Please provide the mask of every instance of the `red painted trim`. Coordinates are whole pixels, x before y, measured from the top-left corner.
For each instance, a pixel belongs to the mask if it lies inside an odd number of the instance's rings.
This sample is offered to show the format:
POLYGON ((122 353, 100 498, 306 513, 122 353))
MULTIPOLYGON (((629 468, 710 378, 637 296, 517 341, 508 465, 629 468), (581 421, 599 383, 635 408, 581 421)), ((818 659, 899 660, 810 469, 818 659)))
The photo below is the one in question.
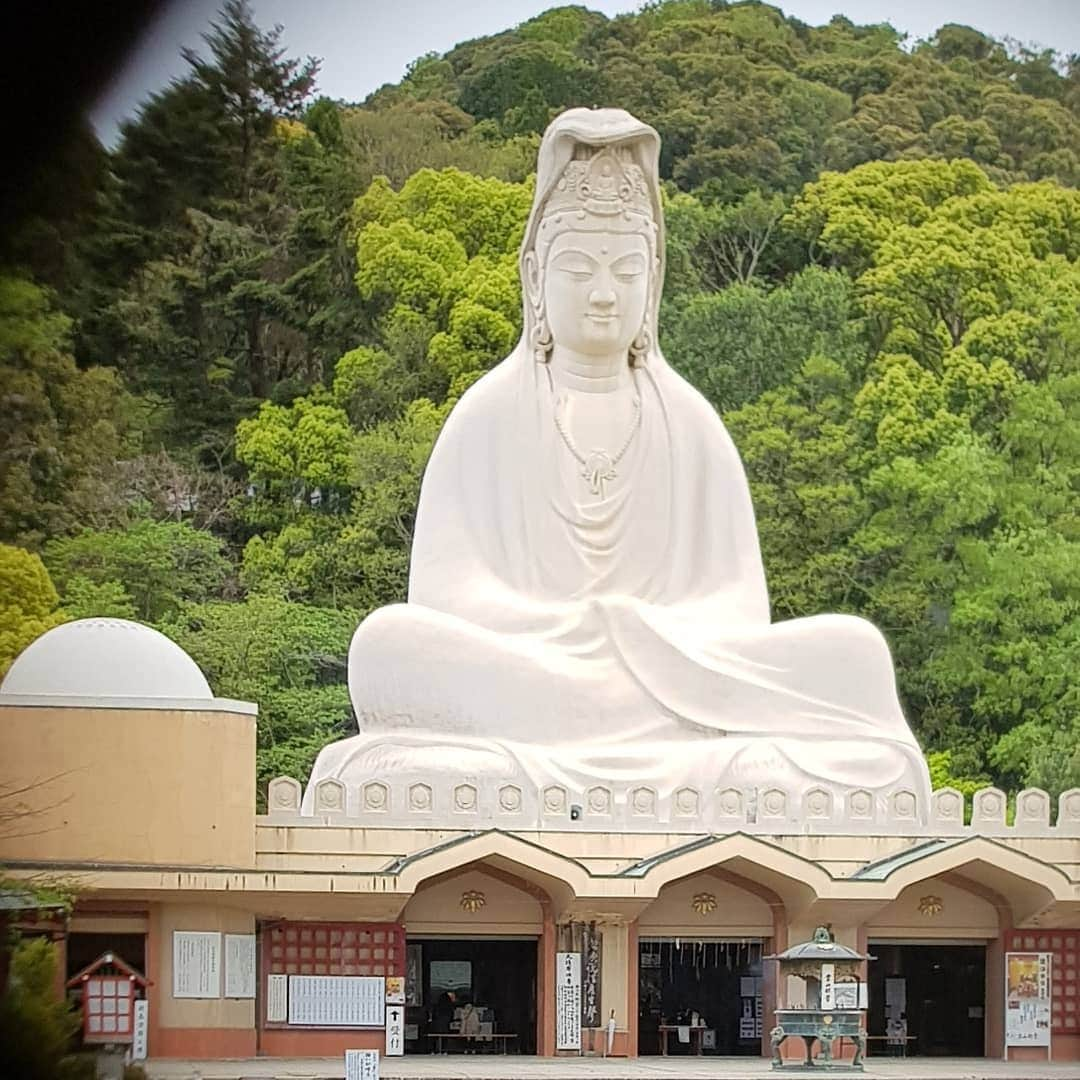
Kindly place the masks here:
POLYGON ((372 1049, 384 1051, 385 1033, 380 1029, 344 1030, 303 1030, 294 1029, 266 1029, 261 1035, 261 1051, 263 1056, 274 1057, 343 1057, 345 1049, 372 1049))
POLYGON ((556 1052, 556 1022, 554 1005, 556 954, 556 930, 550 902, 543 903, 543 930, 539 942, 537 1030, 537 1056, 552 1057, 556 1052))
POLYGON ((627 925, 627 948, 628 952, 627 967, 627 1056, 636 1058, 639 1054, 639 926, 637 918, 627 925))
POLYGON ((159 1058, 180 1058, 206 1060, 225 1058, 250 1058, 255 1056, 256 1042, 254 1029, 198 1028, 160 1028, 156 1034, 156 1046, 151 1056, 159 1058))
POLYGON ((161 1004, 164 992, 161 982, 161 953, 164 946, 161 939, 162 931, 161 904, 150 904, 147 913, 148 920, 145 941, 145 953, 144 962, 147 976, 146 997, 148 1001, 148 1028, 147 1035, 148 1057, 159 1056, 161 1004))

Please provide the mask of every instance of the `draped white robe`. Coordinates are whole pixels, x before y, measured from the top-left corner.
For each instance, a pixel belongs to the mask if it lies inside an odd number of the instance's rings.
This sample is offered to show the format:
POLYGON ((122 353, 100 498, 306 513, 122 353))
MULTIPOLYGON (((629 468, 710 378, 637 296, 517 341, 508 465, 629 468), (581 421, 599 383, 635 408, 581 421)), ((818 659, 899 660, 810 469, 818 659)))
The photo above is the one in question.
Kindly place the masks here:
MULTIPOLYGON (((924 812, 929 800, 928 769, 900 708, 888 645, 873 625, 851 616, 824 615, 772 625, 749 487, 735 447, 714 409, 653 350, 635 373, 642 422, 604 499, 590 497, 555 426, 550 375, 529 351, 529 312, 516 351, 468 390, 449 416, 424 474, 413 545, 408 603, 377 610, 359 627, 350 651, 348 679, 361 734, 325 748, 314 767, 305 807, 319 778, 336 777, 351 786, 385 774, 429 775, 444 770, 485 779, 512 777, 531 785, 563 784, 581 792, 590 782, 649 783, 662 796, 688 784, 700 788, 823 784, 833 789, 910 790, 924 812)), ((542 146, 537 200, 522 249, 530 250, 544 196, 567 158, 569 142, 595 128, 640 140, 643 126, 617 110, 573 111, 554 123, 542 146)), ((655 178, 655 156, 646 145, 642 164, 655 178)))

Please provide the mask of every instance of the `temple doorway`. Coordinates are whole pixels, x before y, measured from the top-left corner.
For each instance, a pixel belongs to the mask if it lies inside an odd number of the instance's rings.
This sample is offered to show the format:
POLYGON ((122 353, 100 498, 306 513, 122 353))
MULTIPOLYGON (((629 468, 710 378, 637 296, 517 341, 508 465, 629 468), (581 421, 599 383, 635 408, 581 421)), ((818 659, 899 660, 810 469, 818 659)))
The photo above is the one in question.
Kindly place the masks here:
POLYGON ((458 1053, 535 1054, 537 1047, 537 987, 538 937, 529 936, 498 936, 448 937, 408 936, 406 954, 406 1052, 424 1054, 458 1053))
POLYGON ((760 1056, 763 1021, 762 978, 763 939, 645 937, 639 940, 638 1054, 760 1056))
POLYGON ((869 952, 878 958, 869 965, 869 1009, 867 1021, 872 1053, 917 1056, 982 1057, 985 1053, 986 966, 986 944, 929 941, 922 943, 869 940, 869 952))

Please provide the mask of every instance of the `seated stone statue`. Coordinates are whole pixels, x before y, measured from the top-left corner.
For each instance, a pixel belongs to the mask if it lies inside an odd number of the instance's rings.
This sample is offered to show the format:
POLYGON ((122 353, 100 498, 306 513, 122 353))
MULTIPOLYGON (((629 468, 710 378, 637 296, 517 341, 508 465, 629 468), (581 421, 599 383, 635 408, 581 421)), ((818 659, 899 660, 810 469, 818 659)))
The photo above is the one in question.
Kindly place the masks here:
POLYGON ((711 405, 667 365, 657 343, 657 318, 663 278, 664 233, 659 194, 657 133, 620 109, 573 109, 553 121, 540 147, 536 195, 520 254, 525 303, 524 334, 514 351, 461 397, 437 440, 423 480, 411 562, 408 603, 376 610, 358 628, 349 654, 349 685, 361 733, 321 751, 304 804, 310 812, 315 781, 335 776, 351 790, 373 779, 453 776, 483 787, 507 780, 535 793, 557 784, 573 795, 602 782, 623 798, 633 785, 649 785, 661 800, 687 784, 707 795, 723 787, 804 790, 816 783, 839 795, 860 787, 883 799, 900 789, 913 793, 921 817, 928 806, 929 781, 922 755, 900 709, 888 646, 874 626, 853 616, 825 615, 772 624, 748 483, 735 447, 711 405))

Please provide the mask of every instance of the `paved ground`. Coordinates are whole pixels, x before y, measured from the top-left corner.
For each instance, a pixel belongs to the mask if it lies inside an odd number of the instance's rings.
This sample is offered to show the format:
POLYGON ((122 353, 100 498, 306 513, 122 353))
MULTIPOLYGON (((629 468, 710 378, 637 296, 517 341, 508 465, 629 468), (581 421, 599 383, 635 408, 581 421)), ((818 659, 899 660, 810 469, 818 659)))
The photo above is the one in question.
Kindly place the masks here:
MULTIPOLYGON (((770 1070, 769 1061, 758 1058, 717 1058, 698 1060, 684 1058, 598 1059, 541 1059, 511 1056, 448 1056, 432 1057, 413 1056, 399 1059, 382 1059, 381 1080, 666 1080, 739 1080, 783 1076, 770 1070)), ((877 1059, 869 1060, 863 1076, 871 1080, 1072 1080, 1080 1075, 1077 1064, 1035 1064, 973 1059, 877 1059)), ((151 1080, 338 1080, 344 1076, 343 1059, 334 1058, 207 1061, 151 1060, 146 1067, 151 1080)), ((817 1070, 790 1071, 792 1076, 844 1075, 817 1070)))

